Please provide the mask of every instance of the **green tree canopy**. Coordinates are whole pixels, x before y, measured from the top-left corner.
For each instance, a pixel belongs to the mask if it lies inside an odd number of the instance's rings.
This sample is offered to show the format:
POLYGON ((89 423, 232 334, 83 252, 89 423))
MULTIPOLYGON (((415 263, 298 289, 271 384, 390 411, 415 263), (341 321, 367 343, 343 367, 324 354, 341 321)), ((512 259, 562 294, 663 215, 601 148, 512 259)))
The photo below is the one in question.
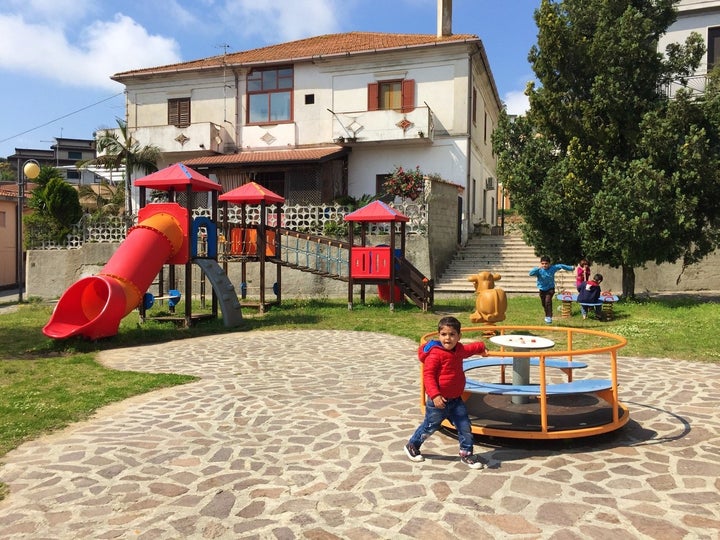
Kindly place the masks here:
POLYGON ((17 182, 16 173, 13 169, 8 161, 4 158, 0 158, 0 181, 5 182, 17 182))
POLYGON ((575 262, 582 256, 623 270, 623 295, 634 296, 635 269, 651 261, 658 263, 683 261, 684 266, 696 262, 718 247, 720 181, 720 91, 711 77, 703 95, 680 89, 672 98, 662 91, 671 82, 683 84, 698 66, 705 50, 702 38, 694 32, 683 44, 672 44, 663 54, 657 50, 658 40, 676 18, 675 0, 543 0, 535 14, 539 39, 528 56, 540 84, 528 86, 530 109, 526 116, 513 119, 504 114, 492 139, 498 159, 498 177, 510 191, 512 202, 524 219, 523 232, 536 251, 566 262, 575 262))
POLYGON ((78 192, 64 180, 57 169, 50 167, 41 167, 40 174, 35 181, 36 187, 32 190, 28 205, 35 211, 23 219, 26 228, 28 244, 36 245, 46 241, 63 244, 72 227, 80 220, 82 213, 78 192))

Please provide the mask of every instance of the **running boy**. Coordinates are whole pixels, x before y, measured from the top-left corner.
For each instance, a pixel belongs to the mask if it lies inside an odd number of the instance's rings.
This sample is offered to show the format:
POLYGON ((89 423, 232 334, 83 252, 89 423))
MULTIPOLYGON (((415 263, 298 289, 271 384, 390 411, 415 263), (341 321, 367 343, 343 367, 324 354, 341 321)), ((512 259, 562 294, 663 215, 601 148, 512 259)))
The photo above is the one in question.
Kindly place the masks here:
POLYGON ((427 438, 439 429, 443 420, 449 419, 456 428, 458 436, 460 461, 473 469, 483 468, 484 464, 481 457, 473 454, 473 436, 466 406, 461 397, 464 390, 466 381, 463 366, 463 360, 474 355, 488 356, 483 342, 461 343, 461 323, 456 317, 443 317, 438 324, 438 340, 432 340, 418 348, 418 356, 423 365, 423 380, 426 396, 426 406, 425 419, 409 440, 404 449, 409 459, 415 462, 425 461, 419 449, 427 438))
POLYGON ((544 310, 545 318, 544 320, 546 324, 552 324, 553 297, 555 293, 555 273, 560 270, 573 271, 573 267, 565 264, 560 264, 550 265, 550 259, 547 255, 540 258, 540 267, 536 267, 530 270, 529 275, 537 277, 537 286, 541 302, 544 310))

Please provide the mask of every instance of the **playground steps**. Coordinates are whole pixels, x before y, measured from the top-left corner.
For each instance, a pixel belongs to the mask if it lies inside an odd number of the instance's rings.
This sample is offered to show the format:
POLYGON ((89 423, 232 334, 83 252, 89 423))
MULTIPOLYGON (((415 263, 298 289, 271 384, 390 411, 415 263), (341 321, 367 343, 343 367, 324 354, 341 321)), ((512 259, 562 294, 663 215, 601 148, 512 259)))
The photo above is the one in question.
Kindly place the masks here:
POLYGON ((428 280, 421 272, 405 259, 396 258, 395 261, 397 274, 396 279, 403 293, 407 298, 424 311, 426 311, 434 304, 434 289, 432 280, 428 280))
MULTIPOLYGON (((539 258, 535 255, 533 247, 526 245, 521 235, 517 234, 505 235, 480 235, 472 237, 456 254, 448 267, 436 282, 435 293, 474 293, 474 285, 467 278, 481 271, 490 271, 501 275, 501 280, 495 286, 503 289, 506 293, 529 294, 537 292, 535 279, 528 275, 529 270, 538 265, 539 258)), ((559 272, 556 276, 558 290, 575 284, 571 273, 559 272)))

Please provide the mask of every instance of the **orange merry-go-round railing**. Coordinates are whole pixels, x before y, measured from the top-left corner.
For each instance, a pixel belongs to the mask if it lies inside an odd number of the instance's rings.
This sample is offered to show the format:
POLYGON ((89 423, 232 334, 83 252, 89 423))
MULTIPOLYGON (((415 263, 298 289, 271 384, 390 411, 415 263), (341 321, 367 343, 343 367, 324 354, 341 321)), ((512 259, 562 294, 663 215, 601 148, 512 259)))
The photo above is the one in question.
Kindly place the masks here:
MULTIPOLYGON (((473 357, 465 360, 464 367, 467 381, 463 398, 467 406, 474 434, 493 437, 528 439, 563 439, 593 436, 617 430, 626 424, 630 418, 628 409, 618 398, 618 350, 627 344, 627 340, 621 336, 591 329, 538 326, 475 326, 462 328, 463 340, 485 340, 488 350, 488 357, 473 357), (506 368, 517 369, 518 364, 524 362, 532 380, 520 382, 507 382, 506 368), (535 338, 549 339, 555 346, 539 350, 521 350, 519 342, 531 341, 535 338), (497 340, 503 343, 515 344, 519 347, 493 345, 488 335, 507 336, 497 340), (490 381, 496 372, 498 381, 490 381)), ((420 366, 420 403, 423 413, 426 399, 420 366)), ((421 345, 438 335, 435 331, 422 336, 421 345)), ((453 426, 446 420, 443 427, 453 430, 453 426)))

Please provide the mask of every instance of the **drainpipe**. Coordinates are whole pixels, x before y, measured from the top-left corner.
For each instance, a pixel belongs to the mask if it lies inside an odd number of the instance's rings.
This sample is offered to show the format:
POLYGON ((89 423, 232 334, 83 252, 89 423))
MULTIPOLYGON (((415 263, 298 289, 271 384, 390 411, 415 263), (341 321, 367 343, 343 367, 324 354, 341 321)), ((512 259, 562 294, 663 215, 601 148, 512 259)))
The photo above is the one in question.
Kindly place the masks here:
POLYGON ((472 210, 474 202, 470 199, 477 196, 476 190, 471 189, 472 185, 472 172, 471 168, 472 162, 472 110, 474 105, 472 100, 473 80, 473 58, 474 54, 471 54, 468 60, 468 81, 467 102, 468 102, 466 123, 467 127, 466 148, 466 204, 466 218, 463 222, 467 230, 467 239, 470 235, 472 216, 472 210))
POLYGON ((239 75, 238 70, 234 69, 233 70, 235 85, 235 141, 236 153, 241 149, 241 129, 242 100, 240 96, 239 83, 239 75))

